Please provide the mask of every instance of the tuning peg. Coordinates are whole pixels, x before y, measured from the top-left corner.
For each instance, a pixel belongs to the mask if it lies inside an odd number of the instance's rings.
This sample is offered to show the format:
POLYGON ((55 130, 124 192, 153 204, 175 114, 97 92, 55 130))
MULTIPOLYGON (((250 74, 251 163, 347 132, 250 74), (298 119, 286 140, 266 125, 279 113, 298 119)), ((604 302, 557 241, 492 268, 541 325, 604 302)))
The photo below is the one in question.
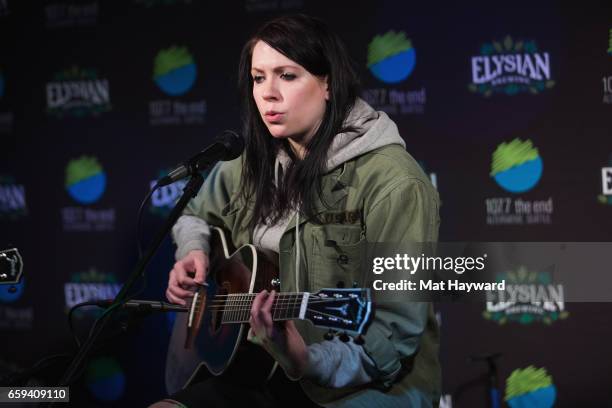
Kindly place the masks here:
POLYGON ((339 339, 343 342, 347 342, 351 339, 350 338, 345 331, 339 335, 339 339))
POLYGON ((359 286, 358 282, 357 281, 353 281, 352 287, 354 288, 358 288, 359 286))
POLYGON ((330 328, 327 333, 324 334, 324 339, 327 340, 331 341, 333 338, 334 334, 332 330, 330 328))
POLYGON ((353 339, 354 343, 358 345, 362 345, 365 344, 365 340, 363 336, 361 335, 359 335, 353 339))

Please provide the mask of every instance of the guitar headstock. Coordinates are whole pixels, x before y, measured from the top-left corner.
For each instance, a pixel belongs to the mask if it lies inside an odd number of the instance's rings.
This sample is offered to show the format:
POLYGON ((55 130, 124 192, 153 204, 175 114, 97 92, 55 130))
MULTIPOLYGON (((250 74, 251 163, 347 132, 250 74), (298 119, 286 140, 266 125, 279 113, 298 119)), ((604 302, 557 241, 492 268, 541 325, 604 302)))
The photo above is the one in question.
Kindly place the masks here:
POLYGON ((17 284, 21 278, 23 268, 23 264, 21 256, 19 253, 17 248, 11 248, 13 249, 0 250, 0 284, 17 284))
POLYGON ((371 312, 371 298, 369 289, 359 288, 347 289, 322 289, 316 293, 310 294, 305 315, 305 318, 311 321, 315 326, 327 328, 339 331, 343 331, 355 336, 361 334, 369 321, 371 312))

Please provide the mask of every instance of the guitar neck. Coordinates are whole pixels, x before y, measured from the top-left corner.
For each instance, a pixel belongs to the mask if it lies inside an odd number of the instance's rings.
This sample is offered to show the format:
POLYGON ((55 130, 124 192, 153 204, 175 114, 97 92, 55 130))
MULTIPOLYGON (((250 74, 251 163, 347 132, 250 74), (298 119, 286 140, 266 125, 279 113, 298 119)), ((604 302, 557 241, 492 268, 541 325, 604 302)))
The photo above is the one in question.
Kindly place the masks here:
MULTIPOLYGON (((231 323, 248 323, 250 318, 251 309, 255 298, 258 294, 245 293, 241 294, 217 295, 208 307, 214 310, 223 312, 222 324, 231 323)), ((271 310, 272 320, 277 321, 300 319, 304 319, 309 299, 310 293, 306 292, 295 292, 291 293, 276 293, 271 310)))

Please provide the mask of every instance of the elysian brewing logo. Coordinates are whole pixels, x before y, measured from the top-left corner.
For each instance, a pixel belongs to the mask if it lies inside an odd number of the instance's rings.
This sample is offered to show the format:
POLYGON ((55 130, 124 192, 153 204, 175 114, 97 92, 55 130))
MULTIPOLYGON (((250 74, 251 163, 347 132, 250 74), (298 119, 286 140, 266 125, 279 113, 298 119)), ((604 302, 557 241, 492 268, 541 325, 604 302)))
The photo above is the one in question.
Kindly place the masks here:
POLYGON ((438 189, 438 183, 437 174, 434 172, 428 171, 424 161, 418 161, 419 165, 420 165, 422 170, 428 175, 431 182, 434 187, 434 188, 438 189))
POLYGON ((539 50, 535 41, 514 41, 511 36, 506 36, 503 41, 494 41, 482 45, 479 56, 471 56, 471 62, 472 82, 467 86, 471 92, 478 93, 488 97, 495 93, 502 93, 508 95, 514 95, 520 93, 526 93, 537 94, 547 89, 554 87, 555 82, 551 77, 551 63, 550 54, 539 50))
POLYGON ((174 98, 149 101, 149 107, 150 125, 169 125, 200 124, 204 123, 207 111, 207 100, 186 100, 178 97, 182 96, 192 89, 197 78, 197 66, 192 55, 186 47, 172 46, 158 52, 154 62, 153 80, 159 89, 165 94, 174 98))
MULTIPOLYGON (((153 192, 149 209, 151 214, 162 217, 166 217, 170 212, 181 195, 184 188, 187 183, 185 180, 180 180, 172 184, 160 187, 153 192)), ((150 183, 150 188, 153 188, 157 184, 157 180, 152 180, 150 183)), ((159 174, 160 178, 167 175, 169 171, 161 171, 159 174)))
POLYGON ((103 356, 92 360, 87 367, 85 378, 86 385, 91 394, 97 399, 106 403, 117 401, 123 397, 126 387, 126 376, 121 366, 115 358, 103 356))
POLYGON ((570 314, 565 310, 564 293, 564 285, 556 284, 552 281, 551 273, 547 272, 537 273, 521 267, 514 271, 501 274, 496 278, 498 282, 506 280, 505 291, 487 291, 486 311, 482 313, 484 318, 502 325, 508 322, 517 322, 521 324, 528 324, 539 322, 549 325, 558 320, 567 318, 570 314))
POLYGON ((46 27, 51 28, 96 25, 99 12, 99 6, 97 1, 93 1, 88 3, 78 2, 53 3, 45 7, 46 27))
POLYGON ((101 231, 113 231, 115 223, 115 208, 101 209, 90 206, 99 201, 106 189, 106 174, 96 158, 84 155, 69 162, 66 168, 65 188, 69 196, 76 202, 83 205, 78 206, 64 207, 61 211, 64 231, 94 232, 101 231))
POLYGON ((533 366, 529 366, 524 369, 515 369, 506 380, 506 387, 504 400, 510 407, 551 408, 555 405, 557 391, 552 378, 545 368, 537 368, 533 366))
POLYGON ((52 116, 58 117, 69 116, 79 117, 97 115, 111 110, 111 105, 109 83, 107 79, 99 78, 96 69, 83 69, 75 66, 71 68, 55 74, 53 81, 46 84, 47 113, 52 116))
POLYGON ((15 220, 24 216, 27 215, 27 211, 25 190, 25 186, 21 184, 17 184, 14 178, 10 176, 4 176, 0 175, 0 220, 6 219, 15 220))
MULTIPOLYGON (((524 193, 533 189, 539 181, 543 172, 543 161, 539 154, 538 149, 533 146, 531 140, 523 141, 517 138, 508 143, 501 143, 493 154, 490 175, 503 190, 516 194, 524 193)), ((528 200, 521 197, 507 196, 485 198, 486 222, 490 225, 551 224, 554 210, 554 203, 552 197, 536 200, 528 200)))
POLYGON ((28 330, 32 329, 34 311, 32 306, 15 306, 10 304, 16 302, 23 296, 25 288, 25 278, 22 277, 19 283, 12 285, 0 285, 0 329, 17 330, 28 330))
MULTIPOLYGON (((612 167, 602 167, 601 171, 602 187, 602 193, 598 197, 598 201, 603 204, 612 205, 612 167)), ((612 165, 612 158, 611 163, 612 165)))
MULTIPOLYGON (((74 306, 82 302, 103 300, 112 299, 119 293, 122 285, 118 283, 114 275, 100 272, 93 267, 86 271, 73 274, 69 282, 64 283, 65 306, 67 311, 74 306)), ((81 317, 87 315, 88 312, 80 309, 75 312, 75 317, 81 317)), ((93 314, 90 310, 89 315, 93 314)))
POLYGON ((413 87, 409 89, 399 85, 412 75, 417 63, 417 54, 411 40, 407 38, 405 33, 391 30, 384 34, 375 36, 368 46, 368 59, 367 66, 372 75, 380 82, 391 85, 384 87, 370 88, 363 91, 362 98, 377 110, 381 110, 391 115, 417 115, 425 113, 426 95, 426 88, 422 85, 415 85, 412 80, 413 87))

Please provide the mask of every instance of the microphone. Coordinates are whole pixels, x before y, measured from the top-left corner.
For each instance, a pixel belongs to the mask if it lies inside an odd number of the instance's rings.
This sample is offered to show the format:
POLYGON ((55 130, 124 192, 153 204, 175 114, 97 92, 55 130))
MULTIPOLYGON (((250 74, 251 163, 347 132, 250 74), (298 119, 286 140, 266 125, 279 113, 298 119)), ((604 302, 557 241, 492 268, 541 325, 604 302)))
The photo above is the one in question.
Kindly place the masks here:
POLYGON ((225 130, 212 144, 194 156, 171 171, 168 175, 161 178, 157 181, 157 187, 165 186, 187 177, 210 166, 218 161, 228 161, 238 158, 244 149, 244 140, 236 133, 230 130, 225 130))
MULTIPOLYGON (((165 302, 159 301, 137 300, 130 300, 122 305, 121 308, 126 309, 136 309, 139 311, 148 311, 171 312, 188 312, 189 308, 188 307, 172 304, 165 302)), ((113 303, 113 299, 109 299, 92 302, 97 306, 104 308, 108 307, 113 303)))

